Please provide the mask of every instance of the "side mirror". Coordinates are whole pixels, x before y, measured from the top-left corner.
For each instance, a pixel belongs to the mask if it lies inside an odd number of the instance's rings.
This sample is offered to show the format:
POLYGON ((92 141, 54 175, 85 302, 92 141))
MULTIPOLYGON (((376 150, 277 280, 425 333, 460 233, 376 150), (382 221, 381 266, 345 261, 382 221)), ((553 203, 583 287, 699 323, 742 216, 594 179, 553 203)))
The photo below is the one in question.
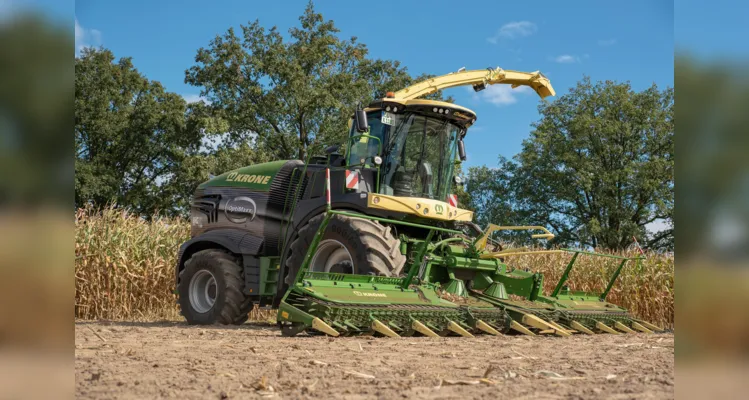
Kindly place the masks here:
POLYGON ((359 133, 363 133, 368 131, 368 123, 366 114, 364 110, 356 110, 355 114, 355 118, 356 128, 359 133))
POLYGON ((340 147, 337 145, 331 145, 325 149, 325 153, 328 154, 332 154, 338 152, 338 151, 340 147))
POLYGON ((459 156, 461 161, 466 161, 467 158, 465 148, 464 142, 461 138, 458 142, 458 150, 459 156))

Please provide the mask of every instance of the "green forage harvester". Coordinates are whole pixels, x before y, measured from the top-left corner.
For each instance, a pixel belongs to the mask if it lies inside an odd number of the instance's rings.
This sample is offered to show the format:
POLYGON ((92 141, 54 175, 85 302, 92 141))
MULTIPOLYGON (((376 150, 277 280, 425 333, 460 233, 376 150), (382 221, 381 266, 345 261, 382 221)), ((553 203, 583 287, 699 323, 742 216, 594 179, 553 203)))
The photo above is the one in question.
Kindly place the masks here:
POLYGON ((350 120, 349 138, 342 155, 339 146, 327 147, 325 154, 305 160, 284 160, 244 167, 215 177, 197 187, 191 206, 191 239, 180 247, 175 276, 182 314, 190 324, 242 324, 254 305, 278 308, 277 320, 283 335, 291 336, 304 332, 329 336, 370 335, 393 337, 420 335, 429 337, 513 334, 567 336, 574 334, 656 332, 663 329, 632 317, 626 310, 605 300, 622 269, 641 260, 570 249, 533 251, 523 248, 504 248, 491 238, 494 233, 511 230, 527 231, 534 239, 549 240, 555 236, 542 226, 502 226, 491 224, 484 230, 473 223, 473 212, 459 208, 454 188, 462 183, 454 168, 467 158, 463 140, 476 119, 474 111, 449 103, 418 98, 449 87, 471 85, 477 91, 495 83, 529 87, 542 98, 556 94, 548 79, 539 72, 529 73, 492 68, 485 70, 461 71, 426 80, 376 100, 363 109, 360 105, 350 120), (578 257, 596 257, 619 262, 605 289, 601 293, 573 292, 564 285, 578 257), (552 294, 543 293, 543 275, 514 268, 508 263, 517 257, 544 253, 569 253, 570 260, 552 294))

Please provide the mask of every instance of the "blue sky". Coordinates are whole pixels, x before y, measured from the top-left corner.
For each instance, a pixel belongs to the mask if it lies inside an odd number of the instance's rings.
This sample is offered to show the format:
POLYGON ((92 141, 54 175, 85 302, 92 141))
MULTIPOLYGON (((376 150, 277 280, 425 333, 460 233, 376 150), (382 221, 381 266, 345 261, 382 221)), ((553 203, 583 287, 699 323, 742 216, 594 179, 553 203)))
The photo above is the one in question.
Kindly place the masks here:
POLYGON ((701 0, 679 0, 674 15, 676 22, 674 28, 677 49, 688 53, 703 60, 736 62, 743 61, 749 61, 749 43, 746 39, 749 35, 749 25, 746 20, 749 15, 749 1, 743 0, 712 0, 708 2, 701 0))
MULTIPOLYGON (((369 47, 372 57, 400 60, 413 76, 421 73, 444 74, 465 66, 469 70, 495 67, 527 71, 539 70, 549 77, 558 94, 566 93, 585 74, 596 80, 630 81, 637 91, 656 83, 660 87, 673 86, 674 12, 670 1, 638 1, 586 3, 534 2, 532 6, 504 7, 499 2, 409 1, 373 3, 358 3, 328 0, 316 2, 316 8, 327 19, 333 19, 342 37, 356 36, 369 47)), ((201 89, 184 84, 184 71, 193 64, 197 48, 208 46, 210 40, 228 29, 258 19, 266 27, 277 26, 283 33, 296 24, 308 1, 159 1, 126 1, 78 1, 75 5, 77 46, 102 45, 112 50, 117 57, 131 56, 137 68, 151 79, 160 81, 170 91, 195 100, 201 89)), ((536 108, 539 100, 532 92, 514 91, 505 85, 496 85, 476 95, 466 87, 448 90, 460 104, 477 111, 478 121, 467 137, 468 165, 495 165, 499 154, 510 157, 520 151, 522 140, 528 136, 531 123, 540 119, 536 108)))

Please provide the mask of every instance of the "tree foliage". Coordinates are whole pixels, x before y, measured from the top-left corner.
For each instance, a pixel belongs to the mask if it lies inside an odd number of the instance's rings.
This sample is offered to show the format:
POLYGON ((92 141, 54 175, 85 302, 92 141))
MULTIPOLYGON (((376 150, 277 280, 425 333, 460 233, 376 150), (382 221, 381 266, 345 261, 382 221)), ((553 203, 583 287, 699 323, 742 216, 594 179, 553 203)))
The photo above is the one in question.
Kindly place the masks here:
POLYGON ((5 172, 0 175, 0 206, 12 205, 33 206, 43 203, 70 206, 72 174, 70 131, 72 107, 70 100, 73 92, 72 76, 73 70, 69 57, 74 44, 68 27, 31 13, 20 14, 0 18, 0 98, 0 168, 5 172))
POLYGON ((628 83, 602 82, 593 83, 586 77, 567 93, 553 102, 539 105, 541 120, 534 124, 529 138, 524 141, 522 150, 512 161, 502 160, 498 169, 474 168, 469 172, 471 201, 483 219, 521 224, 529 223, 546 225, 557 233, 556 243, 571 243, 613 249, 623 249, 633 242, 632 236, 647 240, 645 244, 656 247, 673 247, 674 163, 674 92, 671 87, 660 92, 655 85, 641 92, 635 92, 628 83), (653 235, 648 234, 646 226, 659 219, 668 221, 671 227, 653 235))
POLYGON ((176 94, 167 92, 159 82, 151 81, 134 68, 131 58, 122 58, 115 62, 115 57, 110 50, 85 49, 75 61, 75 205, 80 206, 88 203, 99 206, 112 202, 131 207, 136 211, 147 213, 157 210, 172 211, 174 199, 164 195, 162 188, 189 153, 197 151, 201 141, 201 134, 183 98, 176 94))
POLYGON ((301 26, 291 28, 287 39, 274 27, 267 30, 257 21, 241 27, 241 33, 237 34, 233 28, 212 40, 209 47, 199 49, 195 58, 196 64, 186 71, 186 83, 202 87, 201 94, 209 100, 214 129, 222 130, 229 133, 230 144, 256 137, 261 149, 276 159, 305 158, 309 151, 319 152, 324 144, 343 144, 347 135, 347 122, 359 102, 366 104, 373 99, 381 97, 389 90, 396 90, 409 85, 414 81, 398 61, 382 60, 368 58, 368 48, 354 37, 346 41, 337 36, 338 30, 330 20, 325 21, 322 14, 316 13, 311 2, 299 20, 301 26))
POLYGON ((680 103, 678 111, 680 123, 679 155, 687 162, 680 162, 678 167, 679 183, 677 190, 680 200, 676 218, 679 222, 680 232, 678 243, 680 257, 687 259, 694 254, 702 252, 719 259, 739 259, 749 257, 749 158, 746 154, 749 147, 749 115, 746 111, 749 100, 749 81, 745 74, 747 63, 707 62, 687 54, 678 54, 675 60, 675 77, 678 82, 680 103))
MULTIPOLYGON (((218 174, 244 166, 276 159, 303 158, 310 152, 321 154, 323 145, 343 144, 348 133, 347 122, 357 104, 381 97, 389 90, 397 90, 415 81, 398 62, 368 58, 368 48, 355 39, 341 40, 332 21, 326 21, 310 4, 300 18, 300 26, 291 29, 287 40, 274 28, 267 30, 257 21, 241 28, 241 36, 232 29, 214 39, 208 49, 197 50, 196 64, 186 71, 186 82, 201 87, 201 94, 209 101, 186 104, 180 95, 167 92, 159 82, 149 80, 135 68, 130 57, 117 60, 110 50, 102 49, 85 49, 75 62, 75 204, 79 207, 85 204, 100 206, 113 202, 146 215, 156 213, 177 214, 186 212, 192 192, 198 184, 208 179, 209 173, 218 174)), ((439 99, 443 94, 435 93, 429 97, 439 99)), ((421 75, 417 80, 426 79, 430 75, 421 75)))
POLYGON ((499 157, 499 168, 493 168, 482 166, 469 168, 465 188, 465 200, 468 208, 477 212, 475 222, 485 228, 489 223, 504 224, 511 222, 518 225, 523 225, 521 218, 514 204, 514 194, 512 190, 512 173, 517 168, 515 164, 503 157, 499 157))
POLYGON ((189 202, 197 186, 208 179, 210 174, 216 175, 249 165, 272 161, 266 153, 259 151, 249 143, 242 143, 232 147, 220 146, 216 149, 208 149, 196 154, 187 155, 177 167, 164 189, 163 194, 170 198, 174 199, 174 206, 180 210, 189 210, 189 202))
MULTIPOLYGON (((101 206, 112 201, 147 216, 157 212, 177 214, 186 212, 193 189, 211 173, 218 174, 238 167, 277 159, 304 158, 309 154, 321 154, 323 145, 343 144, 348 134, 347 123, 355 107, 431 76, 412 77, 397 61, 368 58, 368 48, 355 38, 341 39, 334 24, 315 11, 310 2, 296 27, 283 36, 275 27, 266 30, 258 21, 242 26, 238 35, 232 28, 212 40, 207 48, 198 49, 194 65, 185 72, 185 82, 199 87, 206 101, 187 105, 180 95, 167 92, 160 83, 144 77, 127 57, 116 60, 111 50, 87 48, 75 62, 75 204, 101 206)), ((476 210, 479 224, 541 224, 552 228, 558 236, 555 243, 571 243, 615 249, 627 247, 635 235, 652 247, 672 247, 674 124, 673 89, 660 90, 655 86, 637 93, 627 84, 608 82, 591 83, 586 77, 566 94, 539 107, 541 116, 519 154, 511 160, 501 158, 498 168, 478 167, 469 169, 466 190, 457 190, 461 205, 476 210), (659 218, 670 222, 670 229, 649 236, 645 227, 659 218)), ((443 99, 439 91, 428 98, 443 99)))

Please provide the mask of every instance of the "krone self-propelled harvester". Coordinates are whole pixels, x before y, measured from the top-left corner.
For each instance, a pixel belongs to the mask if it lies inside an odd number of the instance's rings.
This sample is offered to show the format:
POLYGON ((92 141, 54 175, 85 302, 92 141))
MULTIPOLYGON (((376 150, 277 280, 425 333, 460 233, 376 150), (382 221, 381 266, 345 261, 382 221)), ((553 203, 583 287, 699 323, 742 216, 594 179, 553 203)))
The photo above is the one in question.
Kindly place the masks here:
POLYGON ((430 79, 388 95, 355 112, 344 152, 332 145, 324 154, 306 160, 283 160, 245 167, 220 175, 200 185, 194 195, 191 211, 192 238, 180 247, 175 279, 182 313, 190 324, 243 324, 253 306, 278 308, 277 320, 284 336, 305 332, 332 336, 366 334, 391 336, 416 335, 434 336, 513 333, 567 336, 574 334, 652 332, 662 328, 634 318, 624 309, 605 300, 621 270, 639 260, 570 249, 540 251, 570 253, 570 260, 552 294, 543 293, 543 275, 512 268, 508 261, 539 251, 501 247, 492 234, 508 230, 525 230, 536 239, 549 240, 555 236, 542 226, 489 226, 482 230, 472 222, 473 213, 458 206, 454 190, 461 182, 454 167, 465 159, 464 137, 477 118, 472 110, 450 103, 417 99, 441 89, 471 84, 476 92, 496 83, 530 87, 542 98, 556 94, 549 81, 541 72, 529 73, 492 68, 484 70, 460 71, 430 79), (564 284, 577 259, 591 256, 618 263, 606 288, 600 293, 572 292, 564 284))

